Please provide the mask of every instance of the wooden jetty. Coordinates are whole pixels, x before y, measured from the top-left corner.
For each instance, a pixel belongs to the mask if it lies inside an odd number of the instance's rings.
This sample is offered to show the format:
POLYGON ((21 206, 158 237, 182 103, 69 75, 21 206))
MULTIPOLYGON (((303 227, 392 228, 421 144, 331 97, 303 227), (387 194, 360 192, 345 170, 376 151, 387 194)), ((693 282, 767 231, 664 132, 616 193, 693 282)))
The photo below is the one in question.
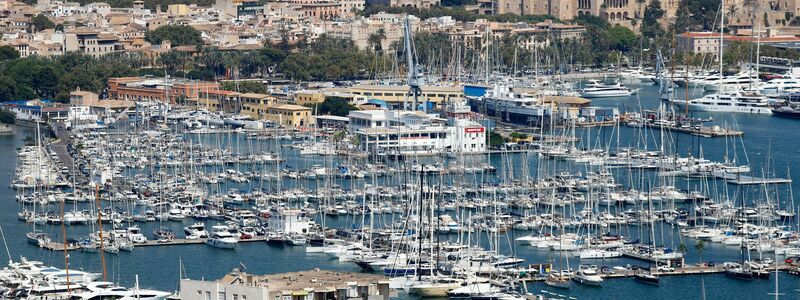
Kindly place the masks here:
MULTIPOLYGON (((139 247, 162 246, 192 245, 204 244, 207 239, 174 239, 169 241, 149 240, 147 242, 134 244, 134 248, 139 247)), ((54 251, 64 251, 65 246, 67 251, 79 250, 82 248, 78 245, 74 243, 65 245, 62 243, 54 242, 50 242, 39 247, 54 251)), ((251 238, 239 240, 239 243, 258 242, 266 242, 269 238, 266 236, 256 236, 251 238)))

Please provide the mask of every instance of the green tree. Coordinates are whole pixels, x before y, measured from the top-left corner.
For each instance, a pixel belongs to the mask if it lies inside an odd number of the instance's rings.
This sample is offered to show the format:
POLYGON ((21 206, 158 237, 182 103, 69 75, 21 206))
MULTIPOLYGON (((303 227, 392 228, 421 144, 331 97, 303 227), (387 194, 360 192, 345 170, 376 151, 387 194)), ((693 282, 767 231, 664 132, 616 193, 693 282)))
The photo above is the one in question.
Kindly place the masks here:
POLYGON ((0 102, 16 100, 17 98, 17 84, 11 76, 0 75, 0 102))
POLYGON ((748 60, 750 52, 751 44, 746 42, 734 42, 726 44, 723 56, 723 62, 729 66, 735 66, 739 64, 748 60))
POLYGON ((371 33, 368 38, 368 43, 370 47, 374 52, 378 53, 382 52, 382 44, 385 39, 386 39, 386 34, 384 29, 382 28, 381 28, 375 32, 371 33))
POLYGON ((489 136, 487 137, 488 139, 488 143, 490 147, 494 148, 502 146, 505 142, 505 141, 504 137, 500 134, 496 132, 491 132, 489 136))
POLYGON ((608 30, 609 43, 610 49, 619 51, 623 52, 627 52, 631 50, 638 40, 634 32, 626 27, 615 25, 608 30))
POLYGON ((41 31, 47 29, 51 29, 55 28, 55 23, 46 16, 42 14, 38 14, 32 18, 31 23, 36 31, 41 31))
POLYGON ((770 28, 770 23, 768 19, 768 14, 766 11, 763 16, 763 18, 764 26, 768 28, 769 26, 770 28))
POLYGON ((641 34, 646 38, 657 38, 663 35, 664 32, 659 23, 659 20, 664 16, 665 12, 662 8, 659 0, 653 0, 646 6, 642 22, 641 34))
POLYGON ((19 58, 20 54, 19 53, 16 49, 15 47, 8 45, 2 45, 4 46, 0 46, 0 60, 7 60, 19 58))
POLYGON ((674 24, 674 30, 678 33, 689 31, 710 31, 716 28, 720 28, 714 23, 719 21, 718 15, 720 10, 720 0, 680 0, 676 14, 676 20, 674 24))
POLYGON ((316 110, 316 114, 319 115, 347 116, 350 111, 357 110, 357 108, 349 103, 346 99, 339 97, 332 96, 324 98, 326 99, 323 102, 318 104, 308 104, 307 106, 311 108, 316 110))
POLYGON ((524 133, 516 132, 512 132, 510 135, 510 136, 512 139, 523 140, 528 138, 528 135, 524 133))
POLYGON ((15 124, 16 120, 16 114, 6 109, 0 109, 0 123, 9 124, 15 124))
MULTIPOLYGON (((698 240, 694 248, 698 251, 698 255, 701 266, 703 263, 703 253, 705 249, 705 245, 703 240, 698 240)), ((706 298, 704 284, 704 275, 700 273, 701 279, 701 299, 705 300, 706 298)))
POLYGON ((201 33, 192 27, 184 25, 165 25, 154 30, 150 30, 145 33, 145 40, 153 44, 161 44, 162 41, 169 40, 172 46, 193 45, 202 45, 203 43, 201 33))

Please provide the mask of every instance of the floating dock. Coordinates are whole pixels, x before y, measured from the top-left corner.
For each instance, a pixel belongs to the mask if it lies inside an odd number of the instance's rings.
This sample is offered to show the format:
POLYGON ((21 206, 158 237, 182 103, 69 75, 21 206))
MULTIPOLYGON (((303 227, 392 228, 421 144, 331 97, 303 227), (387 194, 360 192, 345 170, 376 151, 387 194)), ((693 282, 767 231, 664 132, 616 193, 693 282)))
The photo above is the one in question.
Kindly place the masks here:
POLYGON ((747 185, 770 184, 788 184, 792 182, 792 179, 778 178, 761 178, 750 176, 738 174, 724 173, 715 173, 714 176, 720 179, 725 179, 728 183, 738 185, 747 185))
MULTIPOLYGON (((705 126, 693 127, 666 126, 658 124, 654 124, 645 122, 644 124, 640 124, 640 126, 644 126, 655 129, 664 129, 669 131, 682 133, 694 135, 704 137, 720 137, 739 136, 743 136, 745 132, 726 128, 722 128, 715 126, 709 127, 705 126)), ((625 123, 630 127, 636 127, 631 124, 625 123)))
MULTIPOLYGON (((175 240, 168 241, 148 240, 147 242, 143 243, 134 244, 134 248, 139 247, 162 246, 192 245, 205 243, 206 239, 173 239, 175 240)), ((56 242, 50 242, 40 247, 54 251, 64 251, 65 244, 56 242)), ((256 236, 251 238, 239 240, 239 243, 256 242, 265 242, 270 239, 266 236, 256 236)), ((81 246, 74 244, 67 244, 66 247, 68 251, 81 250, 81 246)), ((96 250, 100 251, 99 248, 96 250)))

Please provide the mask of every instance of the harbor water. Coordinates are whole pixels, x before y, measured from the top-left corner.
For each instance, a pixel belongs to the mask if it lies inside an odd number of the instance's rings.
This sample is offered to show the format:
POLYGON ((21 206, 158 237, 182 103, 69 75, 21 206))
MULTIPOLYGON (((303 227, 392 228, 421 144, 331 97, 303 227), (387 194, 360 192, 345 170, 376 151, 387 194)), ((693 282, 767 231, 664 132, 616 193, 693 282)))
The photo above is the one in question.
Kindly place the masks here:
MULTIPOLYGON (((267 274, 318 268, 347 271, 361 271, 353 262, 342 262, 320 253, 306 253, 302 247, 274 247, 261 242, 239 243, 235 251, 214 248, 203 244, 167 246, 138 247, 132 252, 122 252, 116 255, 105 254, 107 279, 131 287, 137 274, 140 286, 170 291, 178 288, 180 274, 187 278, 213 280, 221 277, 235 267, 256 274, 267 274)), ((764 115, 717 113, 692 113, 696 117, 712 117, 715 124, 744 131, 743 137, 709 138, 674 133, 662 136, 654 129, 644 136, 641 129, 611 127, 580 129, 575 133, 587 147, 609 145, 655 149, 664 140, 670 140, 672 151, 682 156, 694 155, 717 161, 736 159, 741 164, 749 164, 755 175, 765 174, 769 177, 790 178, 793 173, 800 172, 800 121, 764 115)), ((527 290, 534 293, 546 291, 578 299, 702 299, 704 292, 707 299, 761 299, 774 298, 775 278, 769 280, 737 281, 721 275, 663 276, 659 286, 643 285, 630 278, 606 280, 601 288, 575 285, 569 290, 554 289, 542 283, 528 283, 527 290)), ((15 190, 5 187, 0 189, 3 202, 0 211, 0 224, 11 260, 22 256, 58 267, 64 267, 64 253, 42 249, 26 242, 25 235, 32 226, 16 219, 20 204, 15 201, 15 190)), ((513 164, 515 179, 523 179, 525 175, 536 177, 538 157, 536 153, 506 153, 466 158, 473 162, 488 162, 497 168, 497 176, 502 175, 510 162, 528 161, 527 172, 522 172, 522 166, 513 164)), ((638 95, 625 98, 594 99, 592 106, 616 106, 622 111, 637 111, 641 109, 657 109, 660 104, 657 86, 642 85, 638 95)), ((526 260, 524 264, 543 263, 559 259, 551 252, 513 243, 515 238, 530 233, 523 231, 511 231, 499 241, 500 253, 513 254, 526 260)), ((0 173, 12 178, 16 165, 15 152, 35 130, 18 126, 14 135, 0 135, 0 154, 7 159, 0 161, 0 173)), ((270 144, 261 148, 267 151, 281 151, 286 161, 281 166, 302 169, 315 165, 348 164, 348 157, 300 156, 297 150, 270 144)), ((694 248, 695 240, 680 236, 677 229, 668 224, 656 224, 655 236, 660 244, 675 247, 680 244, 688 245, 687 263, 696 263, 702 258, 694 248)), ((71 251, 69 255, 70 268, 93 272, 103 272, 99 253, 71 251)), ((739 260, 739 247, 707 243, 702 260, 718 263, 739 260)), ((222 138, 210 135, 190 137, 204 144, 212 143, 225 144, 234 149, 252 147, 243 134, 232 133, 222 138)), ((800 277, 782 273, 778 277, 778 289, 783 298, 800 298, 800 277)), ((733 200, 747 202, 762 190, 763 186, 730 186, 727 195, 733 200)), ((647 263, 627 258, 583 261, 570 258, 573 269, 580 263, 608 266, 631 264, 645 265, 647 263)), ((361 216, 325 219, 326 226, 348 228, 361 225, 361 216)), ((194 222, 188 218, 181 222, 148 223, 140 226, 147 235, 157 226, 167 226, 181 234, 182 228, 194 222)), ((274 188, 274 180, 261 183, 229 184, 219 188, 223 192, 231 187, 244 191, 253 187, 274 188)), ((89 226, 71 226, 67 228, 69 238, 85 236, 91 230, 89 226)), ((44 225, 38 228, 60 241, 61 225, 44 225)), ((488 175, 474 175, 475 182, 501 182, 499 177, 488 175)), ((694 187, 699 183, 677 179, 675 185, 681 188, 694 187)), ((787 192, 779 197, 782 207, 792 206, 787 192)), ((293 183, 288 181, 283 185, 302 184, 311 189, 320 182, 293 183)), ((625 184, 624 173, 616 171, 618 182, 625 184)), ((337 184, 345 188, 351 181, 336 179, 337 184)), ((586 172, 588 167, 575 165, 574 170, 586 172)), ((797 228, 795 219, 784 224, 797 228)), ((684 91, 677 88, 676 95, 683 95, 684 91)), ((799 187, 796 181, 792 186, 799 187)))

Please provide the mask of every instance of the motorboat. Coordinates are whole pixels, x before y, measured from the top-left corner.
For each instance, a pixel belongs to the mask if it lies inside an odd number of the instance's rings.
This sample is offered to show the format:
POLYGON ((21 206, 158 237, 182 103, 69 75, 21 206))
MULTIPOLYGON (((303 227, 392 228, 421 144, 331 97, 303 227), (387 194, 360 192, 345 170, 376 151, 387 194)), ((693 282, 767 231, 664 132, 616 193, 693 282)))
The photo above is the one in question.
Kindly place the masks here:
POLYGON ((208 237, 208 233, 206 230, 205 224, 201 222, 198 222, 186 227, 184 227, 184 232, 185 234, 187 239, 197 239, 206 238, 208 237))
POLYGON ((660 279, 656 276, 649 272, 645 271, 640 271, 642 272, 637 272, 634 276, 635 280, 643 283, 657 285, 660 283, 660 279))
POLYGON ((587 285, 596 286, 602 285, 603 279, 598 273, 596 268, 587 267, 583 267, 576 271, 572 279, 577 282, 581 284, 587 285))
POLYGON ((597 82, 593 82, 585 88, 579 91, 581 97, 588 98, 595 98, 618 97, 625 97, 633 95, 637 93, 637 90, 628 88, 619 83, 608 85, 597 82))
POLYGON ((770 109, 768 99, 764 96, 758 93, 748 92, 731 92, 733 93, 715 94, 710 94, 699 98, 686 101, 685 100, 673 101, 674 104, 680 106, 688 106, 690 110, 698 111, 717 112, 730 112, 741 113, 764 114, 772 114, 772 110, 770 109))
POLYGON ((419 296, 425 298, 431 297, 434 298, 447 297, 449 292, 462 286, 463 280, 446 277, 434 277, 428 282, 424 282, 412 285, 410 289, 411 293, 419 296))
POLYGON ((285 241, 287 245, 294 246, 300 246, 305 245, 307 241, 305 235, 295 234, 294 235, 290 235, 285 241))
POLYGON ((224 249, 235 249, 236 244, 238 243, 238 239, 232 233, 228 231, 228 227, 223 225, 216 225, 212 227, 212 232, 208 239, 207 239, 205 243, 211 246, 224 249))
POLYGON ((154 229, 153 234, 156 239, 160 241, 170 241, 174 240, 176 236, 174 231, 168 228, 164 227, 159 227, 159 228, 154 229))

